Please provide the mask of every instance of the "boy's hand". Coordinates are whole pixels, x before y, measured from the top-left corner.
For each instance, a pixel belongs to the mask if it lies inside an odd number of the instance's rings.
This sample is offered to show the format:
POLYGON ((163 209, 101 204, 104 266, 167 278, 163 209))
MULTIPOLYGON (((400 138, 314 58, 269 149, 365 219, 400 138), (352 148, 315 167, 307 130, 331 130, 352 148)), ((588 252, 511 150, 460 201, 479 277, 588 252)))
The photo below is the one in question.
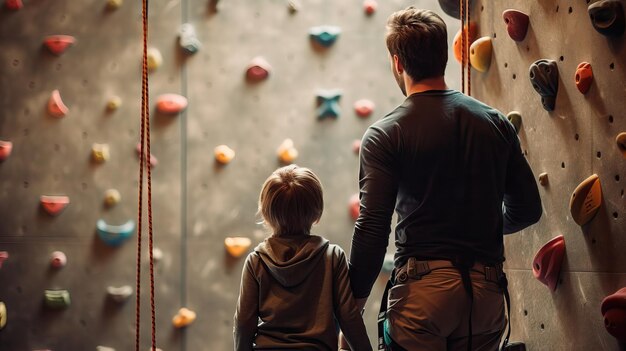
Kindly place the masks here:
POLYGON ((340 331, 339 338, 339 351, 350 351, 350 347, 345 338, 343 332, 340 331))

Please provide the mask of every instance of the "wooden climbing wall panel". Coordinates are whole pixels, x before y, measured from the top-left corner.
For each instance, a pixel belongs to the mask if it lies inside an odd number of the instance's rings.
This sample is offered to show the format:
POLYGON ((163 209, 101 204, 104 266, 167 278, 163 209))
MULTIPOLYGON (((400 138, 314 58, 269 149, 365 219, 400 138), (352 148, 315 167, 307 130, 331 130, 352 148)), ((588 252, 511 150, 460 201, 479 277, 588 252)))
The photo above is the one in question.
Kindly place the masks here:
POLYGON ((617 342, 605 330, 600 305, 603 298, 626 285, 626 201, 624 195, 626 184, 626 162, 615 142, 615 137, 626 129, 624 94, 626 90, 626 38, 608 39, 593 29, 587 10, 590 1, 483 1, 476 3, 474 12, 480 35, 493 37, 493 56, 489 70, 484 73, 472 72, 472 91, 474 96, 506 113, 515 110, 521 112, 523 123, 519 134, 524 152, 536 176, 544 172, 548 174, 549 184, 540 188, 544 211, 540 223, 518 234, 505 238, 508 273, 513 306, 513 340, 524 341, 530 350, 617 350, 617 342), (532 258, 542 245, 557 235, 564 235, 567 249, 557 290, 553 293, 532 276, 532 258), (604 198, 598 213, 588 225, 580 227, 573 221, 569 208, 570 197, 579 183, 594 173, 600 177, 604 198), (540 95, 533 89, 529 79, 529 66, 538 59, 555 60, 559 71, 558 92, 554 111, 548 112, 542 108, 540 95), (508 35, 501 13, 510 7, 530 15, 530 25, 525 40, 516 43, 508 35), (594 77, 590 90, 584 95, 577 90, 574 77, 580 62, 591 62, 594 77))
MULTIPOLYGON (((357 191, 358 157, 352 150, 352 141, 360 138, 367 126, 404 100, 390 73, 383 28, 389 14, 410 5, 441 11, 436 1, 378 1, 378 11, 370 16, 364 14, 361 0, 342 1, 322 0, 301 1, 297 13, 289 13, 286 0, 260 1, 150 1, 150 25, 149 46, 160 50, 164 64, 150 74, 152 152, 159 162, 153 170, 153 189, 155 244, 164 254, 156 266, 157 345, 164 350, 227 350, 232 348, 232 323, 243 261, 226 255, 222 241, 229 236, 246 236, 256 245, 266 235, 256 216, 256 200, 263 180, 279 165, 275 151, 285 138, 292 138, 300 155, 295 163, 314 169, 325 186, 325 212, 316 230, 348 251, 353 224, 348 211, 348 198, 357 191), (317 121, 315 95, 318 89, 341 89, 340 116, 317 121), (185 113, 172 116, 155 113, 155 99, 164 92, 185 95, 190 103, 185 113), (311 27, 329 24, 342 28, 336 43, 324 52, 313 49, 308 32, 311 27), (267 80, 252 85, 244 80, 245 68, 255 56, 263 56, 274 68, 267 80), (187 21, 194 26, 202 47, 194 56, 181 52, 177 39, 179 26, 187 21), (183 305, 197 312, 197 320, 185 330, 173 329, 171 319, 183 305), (224 143, 236 151, 235 159, 226 166, 215 165, 213 148, 224 143), (377 104, 372 117, 358 118, 351 105, 363 97, 377 104)), ((0 350, 94 350, 98 344, 120 350, 134 349, 134 295, 124 304, 113 303, 106 295, 107 286, 135 285, 135 237, 115 249, 107 246, 95 235, 98 218, 117 225, 137 217, 138 158, 135 149, 139 139, 141 40, 140 2, 125 1, 117 10, 106 10, 106 1, 26 1, 19 11, 0 9, 0 140, 13 141, 13 153, 0 166, 0 250, 10 254, 0 269, 0 300, 6 303, 9 318, 6 327, 0 331, 0 350), (51 287, 70 290, 72 304, 59 312, 43 306, 43 292, 51 287), (60 56, 51 55, 41 45, 44 37, 54 34, 73 35, 77 42, 60 56), (59 216, 51 217, 40 208, 39 195, 68 195, 71 203, 59 216), (45 107, 54 89, 58 89, 70 112, 60 120, 49 115, 45 107), (103 164, 92 163, 90 153, 92 143, 108 143, 111 158, 103 164), (67 254, 67 266, 57 271, 49 268, 49 256, 56 249, 67 254), (122 196, 121 202, 110 209, 103 205, 105 190, 115 187, 122 196), (123 102, 117 111, 105 111, 110 97, 119 96, 123 102)), ((149 349, 147 233, 144 224, 141 349, 149 349)), ((365 318, 373 345, 376 337, 376 316, 384 279, 376 284, 365 318)), ((460 68, 450 55, 448 84, 458 89, 460 68)), ((458 29, 458 21, 444 15, 449 22, 449 42, 458 29)))

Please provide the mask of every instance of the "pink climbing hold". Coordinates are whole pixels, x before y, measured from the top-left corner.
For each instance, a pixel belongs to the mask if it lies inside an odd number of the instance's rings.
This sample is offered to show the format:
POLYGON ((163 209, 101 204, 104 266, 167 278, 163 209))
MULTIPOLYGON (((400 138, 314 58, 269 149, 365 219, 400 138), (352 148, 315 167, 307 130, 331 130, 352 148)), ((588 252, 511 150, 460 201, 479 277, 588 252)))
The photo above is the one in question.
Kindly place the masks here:
POLYGON ((5 0, 5 7, 10 10, 18 10, 22 8, 23 7, 23 3, 22 0, 5 0))
POLYGON ((52 35, 45 38, 44 44, 49 51, 57 56, 63 53, 71 46, 77 41, 73 36, 63 35, 52 35))
POLYGON ((360 99, 354 103, 354 109, 357 115, 364 118, 369 117, 372 113, 375 107, 375 105, 371 100, 365 99, 360 99))
POLYGON ((349 200, 349 209, 350 215, 355 222, 358 218, 360 214, 360 204, 359 193, 352 195, 349 200))
POLYGON ((359 154, 361 145, 361 140, 359 139, 355 139, 352 144, 352 149, 355 154, 359 154))
POLYGON ((548 286, 552 292, 556 290, 562 263, 565 251, 565 241, 563 236, 559 235, 548 242, 537 252, 533 261, 533 273, 536 278, 544 284, 548 286))
POLYGON ((60 94, 59 90, 54 90, 52 93, 50 98, 48 102, 48 112, 53 116, 59 118, 63 117, 67 114, 69 110, 62 100, 60 94))
POLYGON ((12 151, 12 142, 8 141, 4 141, 0 140, 0 161, 3 161, 7 159, 10 155, 12 151))
POLYGON ((50 196, 42 195, 40 198, 40 202, 43 208, 48 214, 53 215, 57 215, 64 209, 65 209, 70 202, 69 196, 50 196))
POLYGON ((55 251, 51 254, 50 263, 51 267, 58 269, 63 267, 65 266, 67 262, 67 258, 65 254, 63 252, 59 251, 55 251))
POLYGON ((365 13, 368 15, 372 15, 376 10, 378 5, 376 0, 364 0, 363 6, 364 8, 365 13))
POLYGON ((2 268, 2 266, 3 262, 7 260, 9 257, 9 253, 6 251, 0 251, 0 268, 2 268))
MULTIPOLYGON (((149 157, 149 163, 151 167, 155 167, 158 163, 158 162, 157 158, 154 155, 150 154, 149 157)), ((138 143, 136 147, 136 150, 139 157, 141 157, 141 153, 142 149, 141 147, 141 143, 138 143)))
POLYGON ((603 314, 605 327, 608 332, 614 337, 623 342, 626 342, 626 287, 620 289, 615 293, 604 298, 601 304, 601 313, 603 314))
POLYGON ((251 82, 256 82, 264 80, 268 77, 272 69, 270 65, 263 57, 259 56, 252 59, 248 65, 246 71, 246 79, 251 82))
POLYGON ((157 99, 157 110, 162 113, 169 114, 175 114, 180 112, 186 108, 188 104, 187 98, 177 94, 162 94, 157 99))

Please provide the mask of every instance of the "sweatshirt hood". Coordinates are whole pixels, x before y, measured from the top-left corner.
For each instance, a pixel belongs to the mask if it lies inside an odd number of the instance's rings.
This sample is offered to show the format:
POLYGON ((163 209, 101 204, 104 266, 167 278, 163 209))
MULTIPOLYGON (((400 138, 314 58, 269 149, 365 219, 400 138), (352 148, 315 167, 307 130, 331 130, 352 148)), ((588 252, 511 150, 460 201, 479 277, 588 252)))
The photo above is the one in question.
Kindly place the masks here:
POLYGON ((263 243, 259 244, 255 249, 271 275, 284 287, 292 287, 301 283, 311 272, 317 265, 324 254, 329 244, 329 241, 321 237, 314 235, 310 235, 303 237, 294 237, 290 238, 280 237, 272 237, 265 239, 263 243))

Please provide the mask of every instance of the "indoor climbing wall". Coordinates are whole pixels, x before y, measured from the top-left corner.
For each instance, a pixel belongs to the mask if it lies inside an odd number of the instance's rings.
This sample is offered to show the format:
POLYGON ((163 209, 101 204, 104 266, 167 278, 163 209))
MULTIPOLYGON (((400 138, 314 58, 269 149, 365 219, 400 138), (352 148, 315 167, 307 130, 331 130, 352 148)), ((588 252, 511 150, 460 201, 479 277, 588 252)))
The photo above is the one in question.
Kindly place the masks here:
MULTIPOLYGON (((404 100, 390 73, 383 28, 389 13, 410 5, 441 11, 437 1, 312 1, 185 0, 179 1, 150 1, 149 15, 151 142, 152 184, 155 248, 157 345, 164 350, 232 350, 232 322, 244 257, 267 233, 257 222, 256 203, 261 184, 274 169, 290 161, 311 168, 319 175, 325 187, 325 213, 315 230, 349 251, 353 222, 348 202, 357 191, 358 158, 353 146, 369 125, 404 100), (236 258, 225 250, 225 239, 240 237, 242 255, 236 258), (181 329, 172 326, 174 316, 181 329)), ((135 337, 135 290, 139 154, 141 47, 141 3, 117 0, 53 1, 5 0, 0 10, 0 210, 0 300, 6 308, 7 324, 0 328, 0 350, 111 350, 132 350, 135 337)), ((149 349, 150 325, 147 237, 148 226, 143 222, 141 349, 149 349)), ((373 345, 376 337, 376 316, 384 278, 374 288, 365 318, 373 345)), ((448 84, 458 89, 460 68, 450 54, 448 84)), ((459 22, 444 15, 449 22, 450 44, 459 22)))
POLYGON ((606 330, 601 308, 602 300, 626 285, 626 201, 624 195, 626 184, 626 154, 616 141, 617 136, 626 130, 624 95, 626 91, 626 36, 620 33, 620 15, 623 33, 623 1, 486 1, 475 2, 472 19, 478 23, 478 37, 491 37, 492 54, 476 45, 472 47, 475 62, 484 72, 473 70, 471 84, 473 95, 507 114, 516 110, 521 118, 520 137, 523 150, 537 178, 543 203, 543 216, 539 223, 520 233, 506 237, 506 264, 512 300, 513 341, 523 341, 529 350, 618 350, 618 343, 606 330), (579 188, 580 183, 595 174, 598 178, 579 188), (594 29, 592 18, 604 33, 594 29), (562 236, 543 248, 544 244, 561 235, 562 236), (533 271, 547 284, 535 279, 533 271), (491 58, 486 68, 484 56, 491 58), (529 16, 526 30, 524 15, 529 16), (594 12, 601 5, 603 13, 594 12))

